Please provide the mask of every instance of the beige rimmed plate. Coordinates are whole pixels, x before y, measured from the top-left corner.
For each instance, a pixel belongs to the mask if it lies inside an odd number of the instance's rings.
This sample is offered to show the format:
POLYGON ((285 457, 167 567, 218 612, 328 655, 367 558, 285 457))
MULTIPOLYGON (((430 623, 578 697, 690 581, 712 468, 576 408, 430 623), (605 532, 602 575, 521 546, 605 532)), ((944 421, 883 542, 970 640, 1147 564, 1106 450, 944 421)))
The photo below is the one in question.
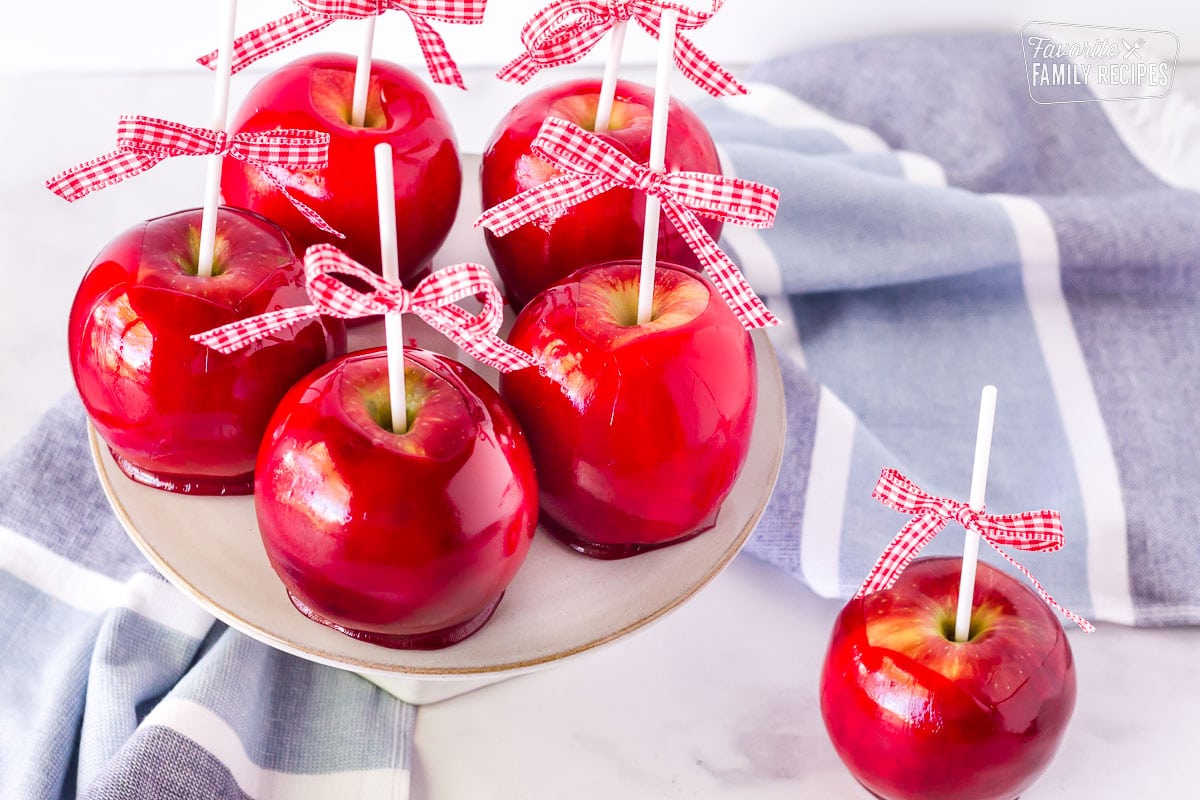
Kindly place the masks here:
POLYGON ((386 677, 486 682, 528 671, 597 647, 635 631, 682 604, 718 574, 740 550, 766 505, 780 466, 785 426, 783 393, 777 362, 765 334, 754 332, 759 384, 757 415, 748 460, 713 529, 689 541, 619 561, 599 561, 579 555, 539 528, 526 561, 487 626, 458 645, 435 651, 393 650, 357 641, 307 619, 295 610, 268 562, 256 524, 252 497, 190 497, 158 491, 130 481, 117 468, 106 446, 89 426, 90 446, 106 496, 134 542, 165 578, 226 624, 273 647, 313 661, 359 672, 387 687, 386 677))

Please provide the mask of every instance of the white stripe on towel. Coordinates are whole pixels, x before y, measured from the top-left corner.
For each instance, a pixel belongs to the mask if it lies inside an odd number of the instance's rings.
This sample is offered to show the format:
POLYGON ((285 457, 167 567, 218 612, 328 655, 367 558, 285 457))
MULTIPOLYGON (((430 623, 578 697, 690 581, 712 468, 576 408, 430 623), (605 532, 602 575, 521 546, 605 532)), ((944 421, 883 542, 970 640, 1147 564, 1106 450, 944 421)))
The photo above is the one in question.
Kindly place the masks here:
POLYGON ((822 385, 818 406, 815 433, 803 514, 800 558, 803 578, 815 592, 824 597, 840 596, 839 565, 845 502, 850 474, 856 422, 853 412, 826 387, 822 385))
POLYGON ((1116 462, 1091 379, 1062 288, 1058 245, 1050 220, 1040 206, 1028 198, 994 194, 1013 224, 1021 260, 1024 288, 1059 409, 1079 482, 1087 530, 1088 579, 1095 617, 1131 624, 1135 621, 1128 568, 1126 516, 1116 462))
POLYGON ((407 800, 410 788, 410 770, 403 755, 408 746, 404 739, 412 730, 402 717, 413 712, 411 705, 397 704, 398 718, 395 725, 399 767, 305 774, 282 772, 262 767, 251 759, 236 731, 222 718, 206 707, 192 701, 169 697, 159 703, 145 719, 144 724, 165 727, 191 740, 212 755, 226 767, 242 791, 256 800, 303 798, 307 800, 338 800, 351 797, 407 800))
MULTIPOLYGON (((780 325, 766 330, 775 349, 803 369, 806 365, 803 350, 791 305, 785 292, 778 262, 760 230, 731 224, 723 226, 721 239, 736 253, 739 267, 751 285, 779 320, 780 325)), ((724 174, 729 177, 737 177, 732 158, 718 145, 718 153, 724 174)))
POLYGON ((81 611, 98 614, 113 608, 123 607, 191 638, 202 638, 212 626, 213 618, 173 587, 149 574, 137 573, 124 583, 80 565, 19 534, 4 526, 0 526, 0 568, 46 595, 81 611))
POLYGON ((727 97, 722 100, 731 110, 759 119, 777 128, 812 129, 821 130, 834 136, 852 152, 887 152, 891 149, 880 136, 868 128, 839 120, 812 106, 777 86, 765 83, 747 83, 748 94, 727 97))
POLYGON ((924 154, 906 151, 894 151, 873 129, 838 119, 814 107, 779 87, 769 83, 751 83, 746 86, 750 93, 723 98, 722 102, 733 111, 753 117, 778 128, 819 130, 834 136, 852 153, 890 153, 896 157, 907 181, 920 185, 943 186, 947 184, 942 166, 924 154))

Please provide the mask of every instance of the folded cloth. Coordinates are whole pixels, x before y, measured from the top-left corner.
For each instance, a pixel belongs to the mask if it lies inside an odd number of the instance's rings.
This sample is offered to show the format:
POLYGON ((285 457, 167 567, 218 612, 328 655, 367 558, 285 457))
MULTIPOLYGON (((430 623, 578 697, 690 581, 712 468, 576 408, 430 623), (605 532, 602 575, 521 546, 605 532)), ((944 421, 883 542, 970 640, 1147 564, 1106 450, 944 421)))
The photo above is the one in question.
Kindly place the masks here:
POLYGON ((0 740, 0 798, 152 799, 400 797, 408 783, 414 709, 356 675, 292 657, 226 628, 158 576, 128 538, 107 505, 90 460, 82 408, 73 396, 56 406, 0 464, 0 740))
MULTIPOLYGON (((1050 507, 1062 511, 1067 546, 1055 554, 1016 554, 1064 605, 1096 619, 1147 625, 1200 623, 1200 517, 1194 495, 1200 496, 1200 205, 1199 166, 1200 108, 1185 98, 1039 105, 1031 101, 1018 36, 994 34, 889 38, 810 50, 761 64, 750 75, 750 94, 707 109, 703 114, 735 175, 776 185, 783 195, 776 226, 763 232, 726 228, 725 241, 785 325, 771 333, 780 357, 788 403, 786 453, 777 489, 748 549, 788 569, 827 597, 853 593, 905 519, 870 499, 881 467, 898 467, 931 493, 967 499, 980 388, 994 382, 1000 391, 987 494, 989 510, 1000 514, 1050 507)), ((960 553, 962 538, 947 530, 927 552, 960 553)), ((1086 87, 1078 87, 1072 100, 1089 100, 1086 87)))
MULTIPOLYGON (((726 229, 725 241, 785 325, 772 332, 785 385, 788 433, 779 485, 748 547, 830 597, 852 594, 904 519, 870 499, 881 467, 899 467, 929 491, 962 498, 967 494, 980 386, 998 383, 1000 400, 988 493, 990 510, 1001 513, 1053 506, 1063 514, 1068 545, 1054 555, 1021 554, 1021 558, 1064 605, 1099 619, 1142 624, 1200 623, 1200 535, 1195 505, 1200 463, 1193 440, 1200 436, 1200 195, 1141 164, 1121 137, 1129 134, 1102 102, 1038 107, 1028 95, 1016 36, 895 38, 814 50, 763 64, 752 73, 752 93, 703 110, 731 171, 778 186, 784 197, 774 230, 726 229)), ((158 577, 126 537, 104 500, 87 452, 82 409, 73 397, 53 409, 0 468, 0 798, 293 798, 402 796, 407 781, 415 711, 355 675, 288 656, 223 627, 158 577)), ((1178 124, 1199 124, 1191 106, 1174 103, 1178 124)), ((962 545, 945 533, 929 552, 953 552, 962 545)))

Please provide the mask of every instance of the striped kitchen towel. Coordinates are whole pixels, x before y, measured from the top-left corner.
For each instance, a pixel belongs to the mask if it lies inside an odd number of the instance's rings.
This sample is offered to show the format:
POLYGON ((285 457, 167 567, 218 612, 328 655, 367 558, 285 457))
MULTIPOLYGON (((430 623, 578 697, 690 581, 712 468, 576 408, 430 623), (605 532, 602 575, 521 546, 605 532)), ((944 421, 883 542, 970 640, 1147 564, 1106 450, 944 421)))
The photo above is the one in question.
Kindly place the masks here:
MULTIPOLYGON (((1140 624, 1200 623, 1200 528, 1194 495, 1200 487, 1200 185, 1197 164, 1179 161, 1200 138, 1200 112, 1181 99, 1036 106, 1026 91, 1017 35, 884 39, 805 52, 757 67, 750 96, 708 106, 704 113, 733 173, 779 186, 784 198, 774 230, 727 229, 725 240, 785 325, 774 331, 789 406, 785 461, 773 499, 748 548, 832 597, 851 594, 904 520, 870 499, 881 466, 898 467, 932 493, 967 495, 979 388, 994 382, 1001 390, 988 497, 997 513, 1049 506, 1062 511, 1068 537, 1064 552, 1020 556, 1062 603, 1097 619, 1140 624), (1185 135, 1155 143, 1144 136, 1155 131, 1185 135)), ((223 627, 152 572, 109 511, 90 462, 78 400, 58 405, 0 465, 0 798, 402 798, 407 790, 414 710, 354 675, 287 656, 223 627)), ((961 545, 945 534, 930 550, 949 553, 961 545)))
MULTIPOLYGON (((889 38, 806 51, 757 66, 750 95, 707 108, 704 116, 723 150, 727 171, 778 186, 783 196, 775 228, 763 232, 726 228, 725 241, 785 325, 771 333, 780 356, 788 406, 788 443, 778 487, 748 549, 786 568, 826 597, 852 595, 904 518, 870 499, 881 467, 897 467, 930 492, 967 499, 980 388, 994 382, 1000 395, 987 496, 990 511, 1005 513, 1048 507, 1062 511, 1067 546, 1056 554, 1018 554, 1062 604, 1099 620, 1145 625, 1200 623, 1200 281, 1200 107, 1178 93, 1159 99, 1038 105, 1031 100, 1020 38, 1013 34, 889 38)), ((943 534, 928 553, 961 552, 961 531, 943 534)), ((1089 100, 1088 88, 1079 85, 1060 99, 1089 100)))
POLYGON ((158 576, 133 545, 109 508, 92 466, 82 408, 74 397, 62 401, 0 464, 0 759, 0 799, 81 798, 96 800, 201 800, 247 798, 398 798, 406 796, 415 710, 354 674, 295 658, 226 628, 158 576))

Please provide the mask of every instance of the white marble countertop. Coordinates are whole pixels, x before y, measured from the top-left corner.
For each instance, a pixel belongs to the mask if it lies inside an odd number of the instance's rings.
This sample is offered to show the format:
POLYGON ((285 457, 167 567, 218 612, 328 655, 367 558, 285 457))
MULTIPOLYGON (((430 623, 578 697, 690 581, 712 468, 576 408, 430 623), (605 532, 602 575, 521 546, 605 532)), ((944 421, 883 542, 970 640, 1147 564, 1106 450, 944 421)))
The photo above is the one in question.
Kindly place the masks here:
MULTIPOLYGON (((434 800, 645 798, 867 798, 838 762, 819 719, 816 685, 828 633, 839 603, 819 598, 784 574, 748 557, 739 557, 728 570, 686 605, 642 632, 559 665, 420 709, 417 720, 413 797, 434 800)), ((0 449, 9 447, 57 397, 72 390, 64 345, 67 312, 79 278, 102 243, 136 220, 199 204, 204 164, 179 159, 72 206, 41 189, 41 181, 63 167, 109 149, 117 115, 138 112, 204 124, 209 81, 192 76, 100 75, 8 78, 0 84, 0 149, 5 155, 0 193, 0 231, 7 284, 0 296, 0 449)), ((1195 795, 1194 756, 1200 736, 1200 629, 1138 630, 1103 624, 1090 638, 1071 631, 1080 684, 1075 716, 1057 760, 1024 798, 1174 798, 1195 795)), ((480 98, 445 95, 465 150, 476 150, 515 95, 500 91, 480 98)), ((1200 86, 1200 68, 1181 71, 1178 91, 1200 86)), ((477 248, 479 243, 458 239, 449 250, 477 248)), ((447 264, 466 253, 447 252, 447 264)))

